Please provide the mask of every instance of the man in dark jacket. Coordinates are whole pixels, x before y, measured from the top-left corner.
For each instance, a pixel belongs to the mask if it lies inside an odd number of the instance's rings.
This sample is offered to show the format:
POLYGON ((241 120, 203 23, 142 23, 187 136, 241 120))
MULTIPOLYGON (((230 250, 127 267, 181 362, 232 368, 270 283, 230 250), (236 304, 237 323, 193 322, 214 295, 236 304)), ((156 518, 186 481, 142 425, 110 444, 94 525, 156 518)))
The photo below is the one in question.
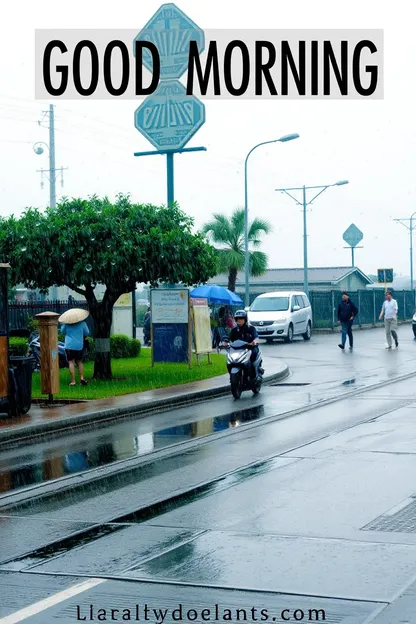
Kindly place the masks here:
POLYGON ((346 339, 348 334, 350 348, 352 351, 353 347, 353 336, 352 327, 355 316, 358 314, 358 310, 354 303, 351 300, 348 294, 344 293, 342 296, 342 300, 339 304, 338 309, 338 319, 341 325, 342 329, 342 342, 338 346, 343 350, 345 349, 346 339))

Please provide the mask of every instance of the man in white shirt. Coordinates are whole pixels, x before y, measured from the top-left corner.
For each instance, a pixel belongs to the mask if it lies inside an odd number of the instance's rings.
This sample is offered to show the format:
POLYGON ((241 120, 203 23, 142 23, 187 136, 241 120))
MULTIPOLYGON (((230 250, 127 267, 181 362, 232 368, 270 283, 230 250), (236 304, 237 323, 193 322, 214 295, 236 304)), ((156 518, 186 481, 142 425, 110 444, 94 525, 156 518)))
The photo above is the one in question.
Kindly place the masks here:
POLYGON ((397 323, 398 309, 398 305, 396 300, 392 298, 392 293, 387 291, 386 295, 386 299, 383 304, 381 313, 379 317, 381 321, 384 315, 384 321, 386 334, 387 344, 387 349, 392 349, 392 336, 394 340, 396 348, 398 347, 397 323))

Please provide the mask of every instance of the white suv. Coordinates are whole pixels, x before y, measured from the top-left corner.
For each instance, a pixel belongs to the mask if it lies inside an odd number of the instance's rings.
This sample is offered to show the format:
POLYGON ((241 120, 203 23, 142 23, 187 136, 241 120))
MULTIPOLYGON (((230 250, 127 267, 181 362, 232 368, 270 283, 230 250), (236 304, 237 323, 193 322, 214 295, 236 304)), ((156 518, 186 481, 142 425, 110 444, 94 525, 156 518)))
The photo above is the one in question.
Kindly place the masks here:
POLYGON ((256 298, 248 310, 248 317, 250 324, 255 327, 260 338, 263 338, 270 343, 277 339, 282 339, 288 342, 292 342, 295 335, 301 336, 306 340, 310 340, 312 332, 312 311, 310 302, 305 293, 294 291, 289 292, 272 292, 261 295, 256 298))

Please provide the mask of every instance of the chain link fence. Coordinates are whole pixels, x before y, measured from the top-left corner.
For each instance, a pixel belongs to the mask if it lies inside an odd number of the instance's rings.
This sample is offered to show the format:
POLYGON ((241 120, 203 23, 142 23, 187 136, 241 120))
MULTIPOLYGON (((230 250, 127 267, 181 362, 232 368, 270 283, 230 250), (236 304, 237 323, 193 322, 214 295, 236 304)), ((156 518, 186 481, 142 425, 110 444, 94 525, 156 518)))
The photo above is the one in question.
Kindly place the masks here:
MULTIPOLYGON (((342 295, 342 291, 310 291, 310 298, 313 315, 313 323, 315 329, 334 329, 338 323, 337 313, 338 305, 341 300, 342 295)), ((378 320, 385 297, 384 290, 377 289, 371 290, 364 289, 353 292, 349 292, 350 297, 357 307, 359 312, 355 322, 355 326, 381 326, 383 322, 378 320)), ((410 291, 393 291, 393 297, 397 300, 399 311, 398 318, 399 322, 410 321, 415 313, 415 293, 410 291)), ((250 294, 250 305, 254 300, 259 294, 250 294)), ((241 297, 244 301, 244 293, 237 293, 241 297)))

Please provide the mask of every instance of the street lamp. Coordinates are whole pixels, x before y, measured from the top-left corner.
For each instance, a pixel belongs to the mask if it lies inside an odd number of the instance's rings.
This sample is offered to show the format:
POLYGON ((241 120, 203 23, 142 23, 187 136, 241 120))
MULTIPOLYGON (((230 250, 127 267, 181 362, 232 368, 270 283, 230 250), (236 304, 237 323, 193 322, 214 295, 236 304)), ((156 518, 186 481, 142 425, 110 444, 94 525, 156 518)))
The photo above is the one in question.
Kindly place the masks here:
POLYGON ((278 139, 262 142, 254 146, 248 153, 245 160, 245 168, 244 172, 245 186, 245 303, 247 308, 250 304, 249 289, 249 259, 248 236, 249 231, 248 220, 248 190, 247 169, 248 159, 254 150, 261 146, 278 142, 285 143, 295 139, 299 138, 299 134, 293 133, 295 134, 284 135, 278 139))
POLYGON ((307 210, 307 206, 311 204, 315 199, 330 187, 347 185, 349 180, 341 180, 335 183, 322 186, 309 186, 274 189, 283 193, 284 193, 290 197, 299 205, 303 207, 303 227, 304 249, 304 292, 309 297, 308 274, 308 261, 307 238, 307 220, 306 216, 307 210), (319 190, 319 191, 311 200, 307 201, 306 196, 306 190, 319 190), (288 191, 303 191, 303 201, 301 202, 288 191))
POLYGON ((415 297, 416 293, 414 291, 413 267, 413 230, 416 229, 416 224, 413 223, 414 218, 416 215, 416 211, 411 215, 410 219, 394 219, 394 221, 400 223, 406 227, 409 231, 410 237, 410 271, 411 291, 413 295, 414 301, 415 304, 415 297), (404 223, 408 221, 410 222, 409 226, 404 223))

